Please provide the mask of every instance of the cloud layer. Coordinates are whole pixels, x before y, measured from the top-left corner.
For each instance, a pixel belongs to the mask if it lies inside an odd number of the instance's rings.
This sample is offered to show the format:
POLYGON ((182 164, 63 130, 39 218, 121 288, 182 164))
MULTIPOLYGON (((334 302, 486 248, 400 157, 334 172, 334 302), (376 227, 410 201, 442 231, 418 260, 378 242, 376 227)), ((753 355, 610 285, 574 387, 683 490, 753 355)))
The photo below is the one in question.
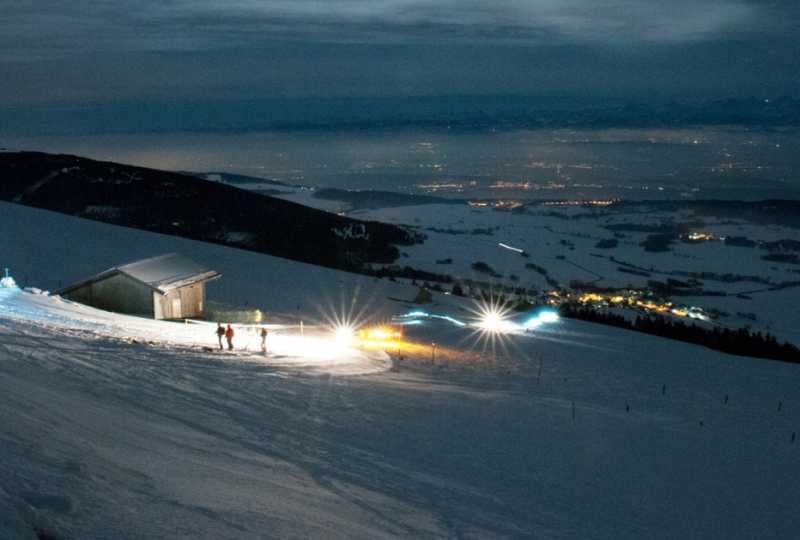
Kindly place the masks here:
POLYGON ((787 0, 419 0, 92 0, 75 3, 62 0, 5 0, 0 25, 0 70, 11 83, 0 89, 0 99, 7 103, 110 99, 149 96, 214 96, 382 93, 437 93, 481 91, 509 92, 570 91, 588 77, 606 81, 601 89, 612 94, 619 85, 635 92, 646 86, 641 79, 651 77, 655 89, 664 87, 665 72, 678 79, 703 72, 722 88, 731 87, 730 77, 764 77, 763 69, 772 68, 771 87, 792 89, 790 70, 797 66, 800 6, 787 0))
POLYGON ((4 16, 0 21, 0 42, 5 60, 92 51, 189 50, 264 43, 278 38, 320 42, 407 43, 450 41, 537 44, 546 42, 612 44, 688 42, 713 39, 726 35, 768 30, 786 19, 775 15, 792 8, 779 5, 766 6, 741 0, 672 0, 668 2, 651 0, 448 0, 275 0, 268 2, 253 0, 102 1, 98 0, 73 3, 56 0, 13 0, 5 2, 4 16))

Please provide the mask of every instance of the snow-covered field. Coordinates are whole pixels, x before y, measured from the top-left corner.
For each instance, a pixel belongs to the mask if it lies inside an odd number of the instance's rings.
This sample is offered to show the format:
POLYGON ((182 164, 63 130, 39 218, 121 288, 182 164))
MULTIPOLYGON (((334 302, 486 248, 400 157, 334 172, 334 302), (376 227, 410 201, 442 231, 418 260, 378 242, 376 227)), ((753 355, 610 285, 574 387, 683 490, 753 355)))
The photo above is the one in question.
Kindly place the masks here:
MULTIPOLYGON (((656 253, 644 251, 638 244, 647 234, 626 232, 615 249, 596 248, 595 244, 600 240, 613 238, 613 233, 602 226, 623 222, 638 224, 656 224, 671 217, 683 222, 692 218, 671 213, 571 219, 549 215, 552 211, 564 215, 594 212, 585 208, 545 209, 522 214, 452 205, 427 205, 351 212, 352 217, 418 226, 430 238, 425 243, 406 249, 410 260, 424 268, 466 276, 481 277, 469 267, 476 259, 487 262, 506 279, 513 273, 520 278, 519 284, 545 284, 541 276, 525 268, 526 263, 533 262, 548 269, 550 274, 561 283, 568 284, 571 280, 590 281, 602 286, 646 285, 648 279, 619 271, 620 263, 611 261, 611 257, 656 271, 650 279, 666 279, 657 272, 674 270, 757 275, 779 282, 800 279, 792 265, 771 263, 760 259, 761 250, 725 246, 720 242, 697 244, 675 243, 669 252, 656 253), (531 255, 528 259, 500 247, 501 243, 521 248, 531 255), (469 234, 475 229, 491 229, 491 234, 469 234), (436 260, 453 258, 450 265, 437 265, 436 260), (458 231, 454 234, 434 231, 430 229, 458 231)), ((772 230, 742 223, 735 227, 706 220, 710 224, 703 228, 719 236, 745 235, 753 239, 768 240, 797 237, 797 231, 776 227, 772 230)), ((753 283, 719 284, 709 281, 708 288, 737 292, 756 288, 753 283)), ((596 210, 597 216, 603 216, 602 210, 596 210)))
MULTIPOLYGON (((465 354, 449 361, 390 360, 381 352, 351 351, 328 343, 325 334, 297 337, 296 330, 277 332, 268 357, 247 352, 232 354, 203 350, 215 339, 201 326, 149 321, 104 313, 52 297, 4 289, 0 299, 0 538, 55 538, 59 539, 114 538, 797 538, 800 527, 800 442, 792 439, 800 428, 800 371, 797 366, 729 356, 690 345, 574 321, 562 321, 531 334, 503 338, 493 353, 478 334, 443 323, 415 327, 412 338, 465 354), (307 351, 304 340, 324 345, 307 351)), ((4 241, 2 261, 22 284, 48 289, 122 262, 170 251, 180 252, 225 274, 209 287, 209 298, 311 320, 321 311, 399 313, 409 306, 388 299, 414 294, 409 287, 236 250, 100 224, 3 203, 0 218, 4 241)), ((457 309, 441 301, 436 310, 457 309)))
MULTIPOLYGON (((525 265, 533 263, 546 269, 550 278, 565 286, 575 281, 606 287, 647 288, 649 280, 664 281, 670 278, 686 281, 688 272, 756 276, 775 284, 800 281, 800 266, 763 260, 764 250, 725 245, 719 238, 743 236, 755 241, 772 242, 783 239, 798 239, 798 231, 787 227, 758 225, 741 220, 703 218, 704 224, 699 230, 713 234, 718 240, 701 243, 676 242, 668 252, 646 252, 639 244, 648 233, 623 231, 617 247, 610 249, 596 248, 597 241, 614 239, 614 232, 604 227, 621 223, 647 225, 656 225, 667 222, 686 223, 699 219, 689 211, 609 212, 607 208, 565 207, 535 207, 522 214, 447 204, 348 211, 351 217, 414 226, 429 237, 424 243, 402 249, 406 256, 399 262, 425 270, 457 277, 536 289, 552 289, 544 276, 525 265), (487 263, 498 275, 490 276, 474 271, 471 264, 479 261, 487 263), (649 275, 638 275, 623 270, 623 262, 650 270, 649 275), (525 251, 529 258, 502 247, 500 243, 525 251)), ((724 314, 717 323, 731 328, 752 327, 800 345, 800 286, 770 292, 769 285, 751 281, 726 282, 701 277, 704 290, 723 292, 729 296, 675 297, 676 302, 717 310, 724 314), (745 298, 736 297, 745 292, 745 298)), ((306 190, 284 198, 316 206, 332 202, 316 199, 306 190)))

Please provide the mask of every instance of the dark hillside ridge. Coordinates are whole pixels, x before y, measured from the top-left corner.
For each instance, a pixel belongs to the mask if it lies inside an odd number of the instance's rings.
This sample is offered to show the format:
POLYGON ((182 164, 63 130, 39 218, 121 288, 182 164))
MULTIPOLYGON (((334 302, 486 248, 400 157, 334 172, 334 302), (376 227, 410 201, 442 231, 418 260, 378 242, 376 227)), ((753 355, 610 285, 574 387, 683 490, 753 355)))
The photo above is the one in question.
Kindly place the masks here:
POLYGON ((0 200, 7 201, 98 221, 240 248, 319 265, 360 272, 371 262, 392 263, 399 255, 398 245, 409 245, 419 240, 419 236, 395 225, 352 219, 190 175, 87 159, 75 156, 30 152, 0 152, 0 200))

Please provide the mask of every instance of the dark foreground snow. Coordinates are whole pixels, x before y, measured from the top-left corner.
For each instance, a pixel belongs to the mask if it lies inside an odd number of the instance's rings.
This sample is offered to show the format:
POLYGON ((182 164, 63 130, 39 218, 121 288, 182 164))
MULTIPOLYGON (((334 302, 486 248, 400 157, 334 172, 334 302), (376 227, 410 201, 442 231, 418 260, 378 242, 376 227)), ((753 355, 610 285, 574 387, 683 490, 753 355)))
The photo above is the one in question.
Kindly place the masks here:
MULTIPOLYGON (((249 357, 200 352, 188 345, 127 343, 102 329, 89 329, 85 312, 72 330, 50 321, 0 316, 0 405, 2 450, 0 503, 6 511, 0 537, 14 538, 36 526, 67 538, 251 538, 512 537, 587 538, 794 538, 799 524, 794 502, 800 493, 800 445, 789 442, 799 416, 798 371, 792 366, 730 358, 684 345, 577 323, 564 323, 536 338, 517 338, 508 349, 528 356, 529 367, 415 366, 359 376, 333 376, 249 357)), ((5 295, 2 308, 42 300, 27 294, 5 295)), ((431 330, 442 342, 459 339, 451 331, 431 330)))

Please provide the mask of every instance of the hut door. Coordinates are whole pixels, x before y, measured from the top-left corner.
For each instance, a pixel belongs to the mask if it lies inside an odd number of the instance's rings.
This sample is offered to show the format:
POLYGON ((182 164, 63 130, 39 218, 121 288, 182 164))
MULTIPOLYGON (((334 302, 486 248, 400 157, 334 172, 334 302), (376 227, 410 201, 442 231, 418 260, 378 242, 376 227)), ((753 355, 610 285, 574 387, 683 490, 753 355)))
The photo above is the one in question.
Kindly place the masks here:
POLYGON ((181 300, 179 296, 172 300, 172 318, 179 318, 182 316, 181 309, 181 300))

